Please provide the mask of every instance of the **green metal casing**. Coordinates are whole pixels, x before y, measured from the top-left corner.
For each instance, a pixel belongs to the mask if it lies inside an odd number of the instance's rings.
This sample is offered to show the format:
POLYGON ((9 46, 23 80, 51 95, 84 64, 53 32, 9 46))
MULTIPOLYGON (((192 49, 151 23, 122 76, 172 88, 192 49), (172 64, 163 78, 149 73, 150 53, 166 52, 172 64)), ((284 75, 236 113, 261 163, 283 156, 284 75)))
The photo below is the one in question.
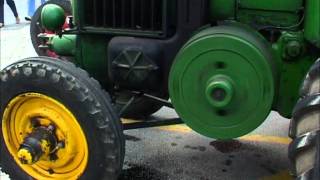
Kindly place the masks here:
POLYGON ((62 37, 56 36, 52 37, 49 44, 49 48, 55 52, 56 53, 63 56, 75 56, 76 54, 76 35, 63 35, 62 37))
POLYGON ((107 87, 109 83, 108 75, 107 68, 108 70, 107 51, 107 47, 109 39, 108 37, 99 35, 85 34, 80 35, 82 36, 78 36, 77 40, 76 63, 81 67, 87 71, 90 75, 96 79, 101 83, 103 87, 107 87))
POLYGON ((281 26, 285 27, 294 25, 298 23, 300 19, 298 12, 300 11, 303 4, 303 0, 261 0, 257 1, 253 0, 210 0, 210 16, 212 20, 223 20, 230 19, 238 21, 246 24, 255 25, 281 26))
POLYGON ((307 44, 302 31, 290 32, 284 31, 278 41, 272 45, 273 51, 274 49, 275 59, 278 63, 279 71, 279 78, 277 91, 274 103, 272 108, 284 117, 291 118, 292 110, 299 98, 299 90, 304 78, 310 67, 314 62, 320 55, 320 51, 314 51, 307 48, 311 47, 307 44), (291 44, 299 44, 300 48, 298 55, 294 57, 288 56, 292 53, 287 49, 291 47, 291 44))
MULTIPOLYGON (((299 97, 298 92, 303 79, 309 68, 320 55, 320 0, 209 0, 207 23, 193 32, 194 36, 181 49, 171 70, 171 74, 176 74, 170 82, 170 90, 171 98, 180 116, 194 129, 204 135, 223 139, 236 137, 247 133, 262 123, 267 114, 272 110, 278 111, 282 116, 290 118, 292 110, 299 97), (226 107, 235 114, 238 113, 237 117, 252 119, 243 123, 238 119, 224 117, 226 122, 209 121, 213 114, 226 107), (210 93, 216 89, 224 89, 228 97, 222 102, 212 101, 210 93), (194 118, 189 114, 191 108, 197 108, 200 113, 198 119, 204 119, 209 127, 203 128, 197 122, 189 121, 194 118), (215 59, 231 64, 229 70, 216 70, 215 59), (226 124, 231 125, 233 124, 235 128, 230 131, 221 132, 217 130, 226 124), (220 26, 220 22, 224 24, 232 22, 232 28, 220 26), (251 111, 258 111, 260 115, 247 116, 251 111), (187 83, 183 88, 179 87, 179 79, 187 83), (270 34, 262 34, 263 30, 272 30, 270 34), (248 106, 241 104, 241 100, 250 102, 248 106), (212 131, 210 126, 216 126, 217 132, 212 131), (255 93, 251 94, 244 90, 251 89, 255 93), (199 61, 193 65, 193 60, 199 61), (243 95, 243 100, 238 96, 243 95), (189 68, 192 64, 195 68, 189 68), (188 105, 193 106, 184 109, 188 105), (207 70, 202 72, 201 68, 207 70), (219 29, 218 34, 215 28, 219 29), (202 27, 210 27, 206 29, 202 27), (262 95, 257 91, 261 91, 262 95)), ((112 29, 104 28, 89 27, 84 24, 84 0, 72 0, 74 21, 77 28, 77 34, 72 36, 73 41, 68 41, 65 36, 52 38, 53 49, 60 54, 75 55, 75 62, 97 79, 106 88, 112 88, 108 74, 108 43, 114 36, 125 36, 142 37, 150 39, 170 38, 155 35, 148 32, 121 31, 112 29)), ((164 9, 164 12, 169 12, 169 18, 176 19, 174 12, 176 8, 173 1, 169 1, 168 10, 164 9)), ((58 21, 49 26, 56 29, 62 21, 58 21)))
POLYGON ((79 22, 79 17, 78 13, 80 13, 78 9, 78 0, 71 0, 72 6, 72 12, 74 20, 75 25, 77 25, 77 22, 79 22))
POLYGON ((210 8, 210 18, 213 20, 222 20, 231 19, 235 19, 236 15, 236 0, 210 0, 209 6, 210 8))
POLYGON ((313 44, 319 48, 320 48, 320 1, 318 0, 307 0, 306 5, 305 23, 304 28, 304 34, 306 39, 313 44))
POLYGON ((51 31, 56 31, 61 29, 65 22, 66 17, 65 14, 64 10, 59 6, 54 4, 49 4, 45 6, 44 6, 41 13, 41 24, 47 29, 51 31))

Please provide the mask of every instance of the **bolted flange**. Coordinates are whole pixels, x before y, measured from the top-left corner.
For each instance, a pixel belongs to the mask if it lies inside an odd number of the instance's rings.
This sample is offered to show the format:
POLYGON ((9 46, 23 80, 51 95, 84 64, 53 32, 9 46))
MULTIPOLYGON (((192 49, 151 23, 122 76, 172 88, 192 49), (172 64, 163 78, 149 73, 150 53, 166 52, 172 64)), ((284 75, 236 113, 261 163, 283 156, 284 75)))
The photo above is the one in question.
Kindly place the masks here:
POLYGON ((57 139, 54 134, 55 127, 52 124, 47 127, 42 126, 34 128, 33 132, 28 135, 24 140, 22 144, 21 144, 18 152, 17 155, 21 163, 30 165, 35 163, 41 159, 41 157, 50 155, 50 153, 54 151, 58 143, 57 144, 57 139))
POLYGON ((295 58, 301 55, 303 51, 303 46, 299 41, 293 40, 295 41, 291 41, 287 43, 285 47, 286 55, 290 58, 295 58))

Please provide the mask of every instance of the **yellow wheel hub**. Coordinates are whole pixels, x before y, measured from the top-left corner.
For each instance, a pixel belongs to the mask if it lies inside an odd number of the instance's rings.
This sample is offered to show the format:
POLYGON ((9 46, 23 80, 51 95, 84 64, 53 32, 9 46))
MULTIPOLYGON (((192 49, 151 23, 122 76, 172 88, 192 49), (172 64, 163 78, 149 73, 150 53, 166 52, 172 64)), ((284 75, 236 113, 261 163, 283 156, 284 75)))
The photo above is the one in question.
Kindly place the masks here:
POLYGON ((30 153, 31 152, 25 149, 22 149, 18 151, 18 155, 17 153, 19 159, 23 159, 25 160, 25 164, 32 164, 33 160, 32 154, 30 153))
POLYGON ((78 179, 84 172, 88 162, 88 154, 89 156, 87 141, 82 129, 74 115, 61 103, 45 95, 37 93, 26 93, 17 96, 11 100, 5 109, 2 122, 2 131, 5 143, 10 153, 18 165, 28 174, 34 178, 39 180, 60 179, 78 179), (29 151, 23 149, 19 149, 25 138, 26 138, 35 130, 34 120, 37 120, 39 126, 47 127, 53 124, 55 127, 54 135, 57 141, 64 142, 64 146, 55 151, 55 159, 50 158, 46 143, 41 143, 44 152, 39 160, 32 164, 32 156, 29 151), (25 163, 21 163, 22 158, 27 161, 25 163))

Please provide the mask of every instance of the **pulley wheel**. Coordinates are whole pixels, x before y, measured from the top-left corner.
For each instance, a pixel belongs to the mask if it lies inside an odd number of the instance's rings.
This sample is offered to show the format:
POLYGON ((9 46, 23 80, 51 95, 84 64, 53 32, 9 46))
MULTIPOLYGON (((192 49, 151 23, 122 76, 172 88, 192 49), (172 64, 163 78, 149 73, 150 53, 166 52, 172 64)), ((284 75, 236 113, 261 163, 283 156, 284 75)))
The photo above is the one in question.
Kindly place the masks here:
POLYGON ((266 48, 265 43, 255 32, 251 32, 244 28, 233 26, 222 26, 204 30, 190 40, 179 53, 171 69, 169 83, 170 97, 177 112, 186 124, 194 130, 203 135, 214 138, 221 139, 226 139, 235 138, 247 134, 259 126, 265 119, 270 112, 274 94, 274 77, 271 50, 266 48))

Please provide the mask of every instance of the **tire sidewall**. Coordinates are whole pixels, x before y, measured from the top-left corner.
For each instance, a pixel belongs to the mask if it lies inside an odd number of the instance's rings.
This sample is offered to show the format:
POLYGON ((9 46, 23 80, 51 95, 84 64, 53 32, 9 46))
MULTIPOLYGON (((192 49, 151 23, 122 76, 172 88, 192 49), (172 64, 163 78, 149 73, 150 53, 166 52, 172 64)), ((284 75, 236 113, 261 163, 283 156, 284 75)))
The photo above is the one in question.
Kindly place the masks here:
MULTIPOLYGON (((90 104, 81 102, 79 98, 81 92, 76 90, 66 91, 68 84, 67 78, 56 83, 52 82, 48 76, 41 78, 34 73, 29 76, 24 75, 21 71, 19 73, 14 75, 14 77, 10 77, 10 81, 1 84, 0 92, 1 96, 0 104, 1 104, 0 116, 1 120, 0 124, 1 130, 0 134, 1 136, 1 149, 2 165, 5 165, 10 172, 11 178, 16 179, 33 179, 28 175, 15 162, 5 145, 2 133, 2 118, 5 108, 10 100, 18 95, 26 93, 39 93, 50 97, 58 101, 71 111, 78 121, 85 135, 89 151, 87 167, 80 179, 99 179, 99 177, 103 176, 103 167, 105 167, 105 152, 101 145, 103 143, 99 137, 102 135, 97 127, 96 123, 89 112, 93 108, 90 104)), ((112 119, 106 110, 106 107, 101 106, 101 110, 104 118, 112 119)), ((82 81, 77 80, 82 88, 87 88, 88 86, 82 81)), ((97 100, 97 97, 91 95, 93 101, 97 100)), ((69 76, 66 72, 65 76, 69 76)))
POLYGON ((320 59, 318 59, 311 67, 305 78, 300 90, 300 98, 295 107, 292 114, 292 118, 290 123, 289 134, 293 141, 290 144, 288 150, 288 155, 291 162, 291 171, 294 176, 298 179, 319 179, 319 173, 318 173, 320 161, 315 160, 314 162, 309 162, 309 159, 313 159, 313 155, 315 155, 315 158, 320 158, 319 142, 316 142, 319 140, 320 134, 318 127, 314 127, 313 121, 312 124, 308 126, 301 126, 302 123, 308 124, 312 120, 316 122, 318 119, 308 119, 307 115, 315 113, 319 115, 320 100, 319 102, 320 88, 317 92, 312 92, 311 88, 314 83, 318 83, 320 76, 320 59), (313 167, 310 170, 310 164, 314 163, 313 167), (311 151, 314 147, 315 152, 311 151))

